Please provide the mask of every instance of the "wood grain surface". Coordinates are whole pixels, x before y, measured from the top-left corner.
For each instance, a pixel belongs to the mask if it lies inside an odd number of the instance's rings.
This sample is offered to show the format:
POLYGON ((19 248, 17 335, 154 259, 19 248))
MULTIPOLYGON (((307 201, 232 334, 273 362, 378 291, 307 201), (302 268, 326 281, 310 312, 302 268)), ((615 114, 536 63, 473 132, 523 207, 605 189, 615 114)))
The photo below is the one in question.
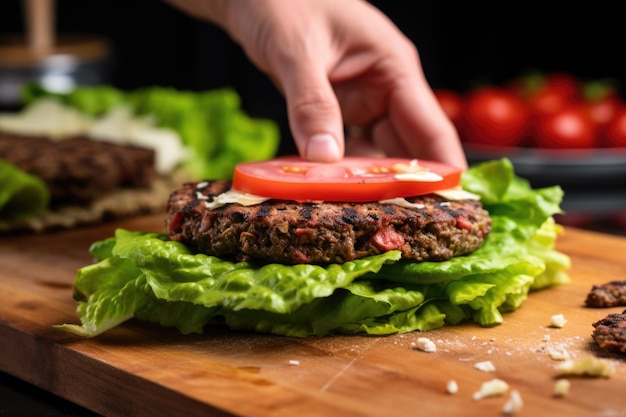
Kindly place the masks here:
POLYGON ((511 393, 475 401, 472 396, 484 382, 498 377, 520 393, 523 403, 519 416, 626 416, 626 356, 607 355, 597 349, 591 337, 592 323, 623 308, 585 309, 584 299, 592 285, 626 277, 626 238, 567 228, 557 247, 572 257, 571 283, 532 294, 520 310, 506 315, 503 325, 484 329, 473 324, 442 328, 434 331, 384 337, 350 336, 300 339, 229 331, 221 328, 208 329, 204 335, 183 336, 174 330, 132 321, 88 341, 52 328, 53 324, 77 322, 71 288, 77 269, 92 262, 87 250, 91 242, 111 236, 116 227, 148 231, 162 231, 163 215, 157 215, 104 224, 100 226, 40 235, 5 236, 0 238, 0 369, 106 416, 211 416, 216 415, 265 416, 499 416, 511 393), (554 397, 558 361, 550 358, 549 350, 566 351, 572 358, 603 357, 612 363, 616 372, 609 378, 569 377, 571 388, 565 397, 554 397), (427 337, 436 344, 437 352, 427 353, 415 347, 419 337, 427 337), (550 328, 550 317, 562 313, 568 322, 561 328, 550 328), (495 367, 494 373, 477 370, 474 364, 490 360, 495 367), (446 386, 452 379, 459 385, 457 394, 447 393, 446 386))

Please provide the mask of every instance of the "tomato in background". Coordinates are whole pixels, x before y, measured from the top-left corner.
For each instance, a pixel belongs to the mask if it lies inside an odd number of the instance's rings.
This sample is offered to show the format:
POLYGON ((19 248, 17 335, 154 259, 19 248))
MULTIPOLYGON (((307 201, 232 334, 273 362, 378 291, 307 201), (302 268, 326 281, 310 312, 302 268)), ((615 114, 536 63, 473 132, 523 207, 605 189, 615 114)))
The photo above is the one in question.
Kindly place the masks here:
POLYGON ((451 90, 445 89, 435 89, 434 93, 438 101, 444 112, 457 129, 460 124, 464 111, 464 100, 462 95, 451 90))
POLYGON ((612 82, 606 81, 594 81, 587 83, 584 87, 584 101, 590 112, 592 117, 601 128, 604 128, 616 115, 622 104, 622 100, 612 82))
POLYGON ((558 92, 564 97, 566 97, 573 101, 580 99, 582 92, 582 85, 579 79, 572 74, 559 72, 546 74, 543 89, 547 89, 558 92))
POLYGON ((547 73, 539 72, 534 72, 520 76, 508 83, 508 88, 522 98, 529 99, 541 91, 550 90, 564 97, 575 100, 581 97, 583 92, 583 84, 578 78, 571 74, 560 72, 547 73))
POLYGON ((517 78, 509 87, 528 102, 533 117, 540 117, 547 114, 553 114, 572 103, 579 101, 582 96, 582 85, 580 81, 572 75, 565 73, 550 73, 548 74, 536 73, 517 78))
POLYGON ((609 147, 626 147, 626 107, 621 107, 616 113, 615 117, 608 123, 603 133, 602 144, 609 147))
POLYGON ((540 148, 565 149, 571 149, 592 148, 598 144, 598 127, 592 118, 587 108, 581 104, 571 104, 555 113, 544 115, 538 118, 533 130, 533 144, 540 148))
POLYGON ((567 95, 557 89, 546 88, 541 90, 529 99, 529 105, 534 116, 535 117, 542 117, 548 115, 557 113, 565 107, 573 103, 574 99, 567 95))
POLYGON ((530 117, 529 109, 524 101, 510 90, 498 87, 482 87, 472 92, 466 97, 465 108, 465 113, 461 123, 460 133, 464 141, 474 144, 504 146, 520 146, 527 137, 530 117))
POLYGON ((611 95, 598 99, 585 102, 592 119, 597 123, 600 128, 607 126, 610 121, 615 118, 619 110, 621 104, 620 99, 616 96, 611 95))

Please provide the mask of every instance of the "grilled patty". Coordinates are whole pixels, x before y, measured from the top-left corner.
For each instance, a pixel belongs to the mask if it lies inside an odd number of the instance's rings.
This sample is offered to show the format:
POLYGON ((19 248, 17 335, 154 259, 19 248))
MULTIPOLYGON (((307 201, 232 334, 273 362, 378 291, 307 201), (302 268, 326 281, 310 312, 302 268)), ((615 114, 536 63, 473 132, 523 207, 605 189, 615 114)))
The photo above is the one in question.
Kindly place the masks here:
POLYGON ((155 152, 151 149, 92 140, 83 137, 79 137, 56 141, 41 137, 23 136, 0 132, 0 158, 43 180, 50 190, 52 206, 75 204, 81 205, 89 203, 105 194, 122 187, 148 188, 156 175, 154 164, 155 152))
POLYGON ((605 318, 593 323, 594 330, 592 336, 600 348, 607 351, 619 353, 626 353, 626 310, 620 314, 608 314, 605 318))
POLYGON ((585 301, 586 306, 591 307, 603 308, 607 307, 626 306, 626 281, 612 281, 599 285, 593 285, 591 290, 588 294, 585 301))
POLYGON ((411 203, 420 204, 420 208, 406 208, 392 204, 368 203, 298 203, 293 201, 271 200, 252 206, 230 204, 214 209, 207 208, 206 202, 230 189, 231 182, 221 181, 188 182, 171 194, 167 207, 166 229, 170 239, 196 248, 198 252, 236 261, 276 262, 286 264, 317 264, 340 263, 393 250, 400 250, 404 259, 416 261, 442 261, 471 252, 479 248, 491 229, 491 219, 478 200, 448 201, 435 195, 407 198, 411 203))

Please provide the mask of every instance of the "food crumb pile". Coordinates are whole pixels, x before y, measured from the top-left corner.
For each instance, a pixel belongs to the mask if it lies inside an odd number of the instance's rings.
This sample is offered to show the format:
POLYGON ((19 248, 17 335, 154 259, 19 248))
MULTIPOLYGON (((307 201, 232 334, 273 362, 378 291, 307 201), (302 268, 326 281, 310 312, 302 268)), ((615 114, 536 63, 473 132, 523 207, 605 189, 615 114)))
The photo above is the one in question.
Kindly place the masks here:
MULTIPOLYGON (((609 359, 595 357, 591 354, 580 354, 580 348, 587 352, 589 340, 582 336, 566 336, 560 331, 568 322, 563 314, 553 314, 546 325, 539 327, 536 343, 531 345, 509 338, 498 344, 495 338, 482 340, 475 336, 468 339, 462 337, 430 338, 422 335, 410 343, 411 348, 418 351, 430 353, 459 353, 458 361, 472 363, 474 369, 480 372, 495 374, 493 378, 483 381, 480 386, 472 391, 471 398, 475 401, 493 397, 507 397, 501 410, 504 415, 512 415, 518 413, 523 407, 524 403, 521 390, 499 375, 496 365, 499 358, 505 358, 508 367, 512 365, 509 358, 518 353, 532 352, 539 361, 546 361, 546 370, 554 377, 553 389, 546 394, 554 398, 563 398, 569 395, 572 378, 609 378, 615 374, 615 362, 609 359), (545 329, 546 333, 540 334, 541 329, 545 329), (488 360, 484 356, 491 356, 488 360)), ((456 395, 463 392, 463 383, 455 378, 449 378, 445 386, 445 394, 456 395)))

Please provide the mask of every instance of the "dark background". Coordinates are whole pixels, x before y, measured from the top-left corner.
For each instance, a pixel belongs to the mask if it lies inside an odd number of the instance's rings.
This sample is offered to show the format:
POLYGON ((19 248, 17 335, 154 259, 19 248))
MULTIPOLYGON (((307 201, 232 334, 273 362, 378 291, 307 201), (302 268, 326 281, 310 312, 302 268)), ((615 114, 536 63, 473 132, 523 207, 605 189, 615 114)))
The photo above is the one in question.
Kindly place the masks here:
MULTIPOLYGON (((464 92, 481 83, 502 83, 529 70, 570 72, 584 80, 611 78, 621 83, 621 78, 626 77, 626 64, 622 44, 624 37, 624 20, 615 3, 603 2, 584 3, 528 2, 469 2, 378 0, 371 2, 389 16, 418 47, 425 73, 432 87, 445 87, 464 92)), ((95 34, 110 39, 115 54, 110 73, 112 85, 125 89, 157 85, 196 90, 210 89, 225 86, 235 87, 241 96, 244 108, 253 116, 269 117, 279 122, 283 135, 283 151, 290 149, 291 142, 287 128, 284 102, 269 80, 248 61, 242 51, 224 32, 212 25, 192 18, 160 0, 57 0, 57 28, 59 33, 95 34)), ((25 31, 20 0, 2 0, 0 6, 0 35, 25 31)))

